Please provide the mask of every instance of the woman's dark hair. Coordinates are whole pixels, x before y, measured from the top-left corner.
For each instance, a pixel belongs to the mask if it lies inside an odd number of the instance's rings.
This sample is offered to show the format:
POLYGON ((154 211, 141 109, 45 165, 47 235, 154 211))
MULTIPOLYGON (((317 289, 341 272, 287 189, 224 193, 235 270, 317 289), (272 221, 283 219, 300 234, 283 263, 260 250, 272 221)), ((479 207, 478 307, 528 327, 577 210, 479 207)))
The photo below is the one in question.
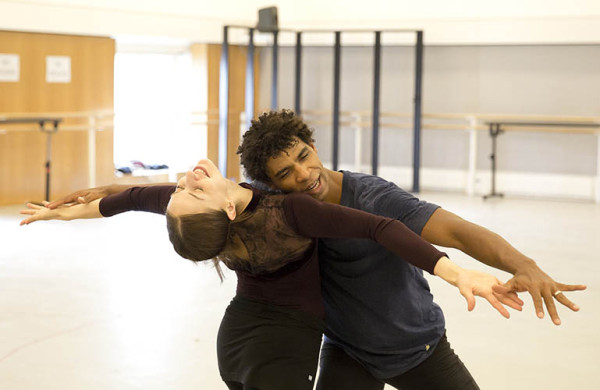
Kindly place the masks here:
POLYGON ((293 146, 297 141, 296 137, 308 144, 314 141, 312 137, 313 131, 303 122, 301 118, 295 115, 293 111, 284 109, 277 111, 273 111, 261 114, 257 120, 252 120, 252 124, 248 131, 243 135, 243 140, 237 151, 240 156, 241 163, 244 168, 246 176, 254 180, 270 183, 271 181, 266 173, 266 164, 269 158, 278 156, 280 153, 293 146))
POLYGON ((217 210, 206 213, 192 214, 177 216, 167 213, 167 228, 170 240, 176 252, 184 258, 197 262, 211 259, 222 281, 223 276, 217 255, 222 252, 226 245, 229 233, 229 228, 230 220, 224 210, 217 210))

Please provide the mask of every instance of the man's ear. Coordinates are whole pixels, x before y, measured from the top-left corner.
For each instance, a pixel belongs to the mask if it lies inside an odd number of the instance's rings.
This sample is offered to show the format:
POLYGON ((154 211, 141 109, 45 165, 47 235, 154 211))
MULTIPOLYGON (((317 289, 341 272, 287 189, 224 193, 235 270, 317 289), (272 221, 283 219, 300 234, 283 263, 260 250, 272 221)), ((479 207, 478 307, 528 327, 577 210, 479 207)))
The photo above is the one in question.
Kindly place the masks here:
POLYGON ((236 216, 236 209, 235 204, 231 199, 227 199, 227 203, 226 206, 225 211, 228 217, 231 221, 235 220, 236 216))

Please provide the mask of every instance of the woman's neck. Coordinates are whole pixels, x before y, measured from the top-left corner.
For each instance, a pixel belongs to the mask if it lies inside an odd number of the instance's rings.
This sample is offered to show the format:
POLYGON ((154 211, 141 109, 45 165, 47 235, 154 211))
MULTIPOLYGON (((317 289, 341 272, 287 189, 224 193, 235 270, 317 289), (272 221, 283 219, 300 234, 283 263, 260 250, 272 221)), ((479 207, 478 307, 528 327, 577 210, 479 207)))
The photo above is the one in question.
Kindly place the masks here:
POLYGON ((236 209, 236 215, 239 216, 243 213, 250 203, 252 199, 253 195, 253 191, 251 189, 245 188, 237 184, 238 183, 231 182, 229 191, 230 191, 231 198, 235 205, 236 209))

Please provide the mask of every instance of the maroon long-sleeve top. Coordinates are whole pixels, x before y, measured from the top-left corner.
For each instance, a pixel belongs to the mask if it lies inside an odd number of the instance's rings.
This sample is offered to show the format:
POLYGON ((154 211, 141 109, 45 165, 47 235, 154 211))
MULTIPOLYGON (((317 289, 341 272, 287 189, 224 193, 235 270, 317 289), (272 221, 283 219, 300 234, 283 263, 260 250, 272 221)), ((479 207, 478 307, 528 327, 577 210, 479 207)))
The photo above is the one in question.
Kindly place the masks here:
MULTIPOLYGON (((374 240, 410 263, 431 273, 439 259, 445 255, 398 221, 334 204, 317 201, 305 194, 270 194, 254 189, 245 183, 241 186, 253 189, 253 198, 246 209, 231 226, 230 242, 218 257, 227 266, 236 272, 238 278, 237 293, 247 298, 300 310, 324 318, 324 312, 321 294, 318 261, 317 238, 361 238, 374 240)), ((154 186, 150 187, 135 187, 103 199, 100 203, 100 211, 103 216, 111 216, 126 211, 135 210, 165 214, 168 202, 176 187, 170 186, 154 186)))

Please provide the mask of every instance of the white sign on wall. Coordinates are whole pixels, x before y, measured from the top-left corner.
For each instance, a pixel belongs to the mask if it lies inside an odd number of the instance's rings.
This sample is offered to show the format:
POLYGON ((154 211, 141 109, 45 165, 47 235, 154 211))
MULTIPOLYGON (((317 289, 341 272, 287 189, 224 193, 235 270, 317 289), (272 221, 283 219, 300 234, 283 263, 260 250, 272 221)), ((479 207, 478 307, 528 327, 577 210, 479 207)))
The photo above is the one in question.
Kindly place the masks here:
POLYGON ((20 58, 18 54, 0 54, 0 82, 19 82, 20 78, 20 58))
POLYGON ((71 58, 68 56, 46 56, 46 82, 51 83, 71 83, 71 58))

